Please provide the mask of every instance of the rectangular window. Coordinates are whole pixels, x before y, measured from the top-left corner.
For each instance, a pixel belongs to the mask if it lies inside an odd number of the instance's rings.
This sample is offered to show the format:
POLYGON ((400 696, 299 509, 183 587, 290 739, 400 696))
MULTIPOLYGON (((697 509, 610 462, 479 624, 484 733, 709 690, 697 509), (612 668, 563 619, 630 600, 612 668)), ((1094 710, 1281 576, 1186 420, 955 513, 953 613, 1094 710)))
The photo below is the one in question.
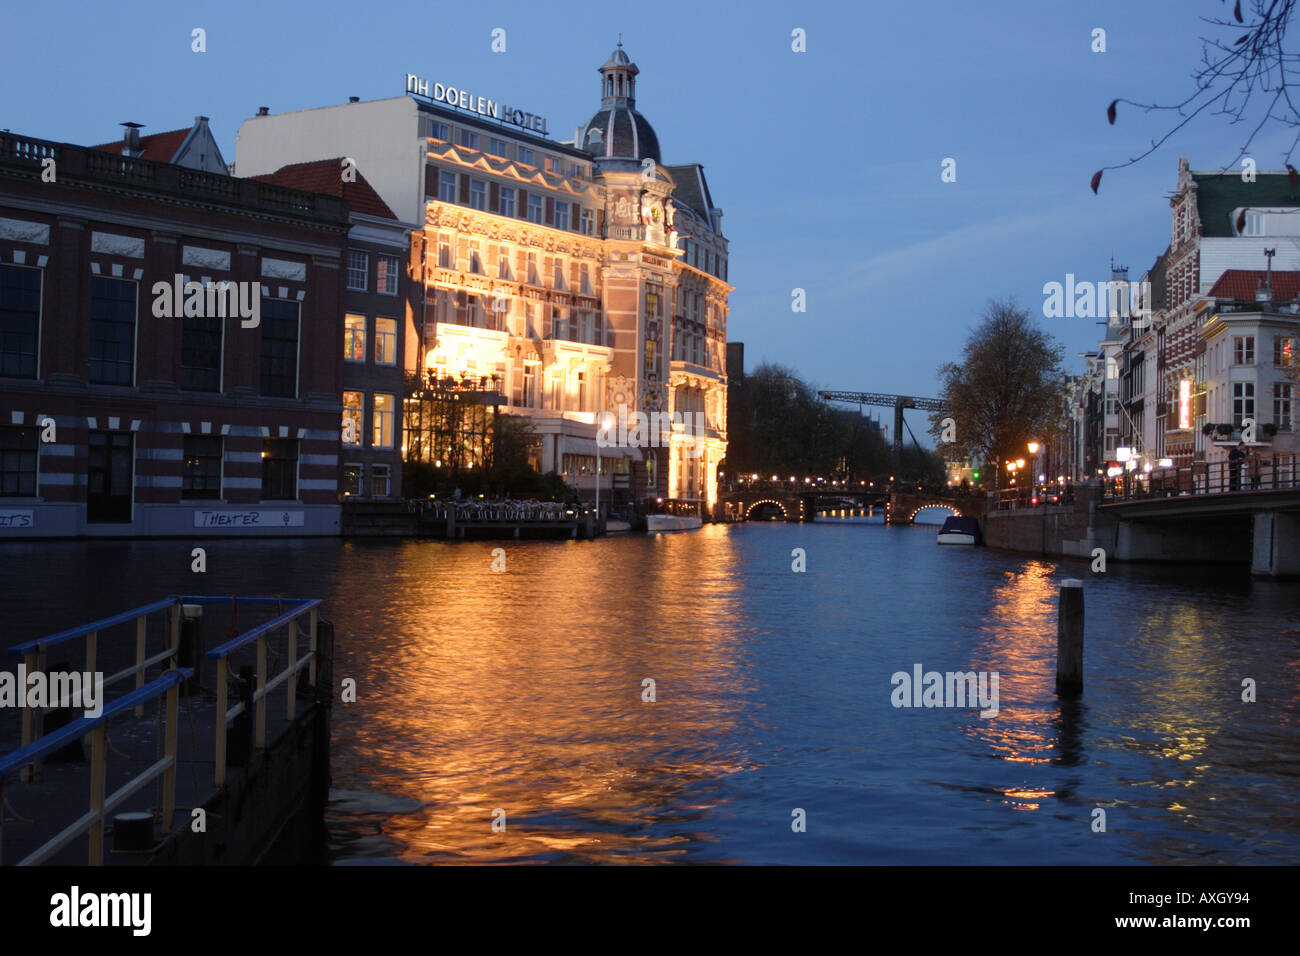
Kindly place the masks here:
POLYGON ((397 320, 390 318, 376 317, 375 322, 375 364, 380 365, 395 365, 397 360, 396 354, 397 348, 397 320))
POLYGON ((264 439, 262 454, 263 471, 262 476, 262 500, 297 500, 298 441, 293 439, 264 439))
POLYGON ((1254 400, 1255 392, 1254 383, 1245 383, 1239 382, 1233 384, 1233 407, 1234 425, 1240 427, 1245 418, 1253 418, 1255 414, 1254 400))
POLYGON ((376 292, 383 295, 398 295, 399 289, 399 278, 400 262, 397 256, 383 255, 376 255, 377 275, 376 292))
POLYGON ((1273 340, 1274 348, 1273 362, 1274 366, 1282 367, 1291 365, 1293 356, 1293 338, 1275 335, 1273 340))
POLYGON ((364 292, 368 290, 368 272, 369 258, 368 253, 349 249, 346 280, 346 289, 353 291, 360 291, 364 292))
POLYGON ((1273 421, 1280 430, 1290 430, 1293 424, 1292 417, 1292 387, 1290 383, 1278 382, 1273 384, 1273 421))
POLYGON ((507 280, 512 280, 512 274, 510 264, 510 257, 508 247, 504 246, 498 246, 498 277, 507 280))
POLYGON ((470 207, 477 210, 486 210, 487 190, 485 182, 477 179, 471 179, 470 184, 470 207))
POLYGON ((505 157, 507 153, 506 143, 500 139, 490 138, 488 152, 499 157, 505 157))
POLYGON ((358 447, 362 446, 363 393, 359 391, 344 391, 342 401, 341 444, 347 446, 358 447))
POLYGON ((449 172, 441 171, 439 175, 439 201, 447 203, 456 203, 456 174, 449 172))
POLYGON ((292 398, 297 396, 299 321, 299 304, 295 301, 276 299, 263 299, 261 323, 261 395, 292 398))
POLYGON ((128 432, 91 431, 88 436, 87 483, 87 522, 126 523, 131 522, 133 478, 133 434, 128 432))
POLYGON ((480 241, 476 239, 468 242, 469 257, 468 262, 469 272, 475 274, 484 274, 484 269, 481 254, 481 250, 480 241))
POLYGON ((223 440, 221 436, 205 435, 185 435, 183 443, 184 465, 181 498, 186 499, 219 499, 221 491, 223 440))
POLYGON ((439 234, 438 257, 438 267, 448 269, 454 268, 451 243, 450 237, 446 234, 439 234))
POLYGON ((372 447, 379 448, 391 448, 393 444, 395 397, 391 394, 375 393, 373 397, 372 428, 372 447))
POLYGON ((549 156, 544 156, 544 168, 547 173, 558 174, 560 166, 558 161, 555 157, 549 156))
POLYGON ((345 315, 344 348, 343 354, 345 361, 354 362, 365 362, 366 356, 366 317, 362 315, 352 314, 345 315))
POLYGON ((526 259, 527 283, 536 286, 540 286, 541 282, 538 270, 536 253, 529 252, 526 259))
POLYGON ((459 145, 473 149, 478 149, 478 133, 465 129, 459 131, 458 141, 459 145))
POLYGON ((518 146, 518 162, 529 165, 535 165, 534 156, 534 152, 531 148, 527 148, 523 146, 518 146))
POLYGON ((435 120, 430 122, 430 136, 436 139, 446 142, 450 141, 450 131, 448 125, 435 120))
POLYGON ((554 289, 562 291, 567 291, 565 280, 562 260, 557 257, 553 261, 552 276, 554 289))
POLYGON ((580 269, 580 288, 581 294, 590 296, 594 294, 590 279, 590 272, 588 264, 583 263, 580 269))
POLYGON ((569 204, 566 202, 556 202, 554 209, 554 226, 558 229, 569 230, 569 204))
POLYGON ((512 217, 516 216, 516 189, 509 187, 501 187, 499 195, 499 211, 501 215, 512 217))
POLYGON ((37 343, 41 309, 42 273, 40 269, 11 265, 0 265, 0 376, 28 378, 35 378, 37 373, 37 343))
POLYGON ((37 471, 39 440, 38 429, 34 427, 0 427, 0 497, 35 497, 37 492, 37 471))
POLYGON ((383 498, 390 496, 391 479, 390 481, 391 467, 386 464, 374 464, 371 469, 371 496, 377 498, 383 498))
POLYGON ((98 384, 133 385, 136 320, 136 282, 99 276, 92 276, 90 371, 90 382, 98 384))
POLYGON ((1235 336, 1233 340, 1234 346, 1234 356, 1233 363, 1237 365, 1253 365, 1255 361, 1255 336, 1235 336))
POLYGON ((543 202, 542 197, 531 194, 528 197, 528 221, 540 224, 543 220, 543 202))
POLYGON ((218 316, 186 316, 182 320, 180 389, 214 392, 220 391, 220 381, 222 350, 223 319, 218 316))
POLYGON ((588 209, 581 210, 581 232, 586 235, 594 235, 595 211, 588 209))
POLYGON ((358 463, 345 463, 343 467, 342 484, 342 491, 345 496, 356 496, 360 494, 362 466, 358 463))

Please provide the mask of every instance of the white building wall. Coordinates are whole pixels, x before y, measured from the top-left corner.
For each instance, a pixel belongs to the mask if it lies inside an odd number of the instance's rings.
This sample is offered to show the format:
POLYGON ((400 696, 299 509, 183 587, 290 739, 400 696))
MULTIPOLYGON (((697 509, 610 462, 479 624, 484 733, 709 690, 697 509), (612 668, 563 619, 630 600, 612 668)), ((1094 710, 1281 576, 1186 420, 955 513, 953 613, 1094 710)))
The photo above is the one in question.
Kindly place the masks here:
POLYGON ((403 222, 424 222, 424 188, 425 142, 420 140, 417 102, 407 95, 394 98, 252 117, 239 126, 236 145, 236 176, 247 177, 272 173, 286 165, 335 157, 349 157, 355 160, 358 170, 403 222))
POLYGON ((1263 250, 1270 248, 1277 250, 1271 266, 1274 271, 1289 271, 1300 270, 1300 237, 1282 236, 1251 237, 1205 237, 1200 239, 1199 254, 1199 293, 1205 296, 1225 271, 1232 269, 1264 271, 1269 264, 1263 250))

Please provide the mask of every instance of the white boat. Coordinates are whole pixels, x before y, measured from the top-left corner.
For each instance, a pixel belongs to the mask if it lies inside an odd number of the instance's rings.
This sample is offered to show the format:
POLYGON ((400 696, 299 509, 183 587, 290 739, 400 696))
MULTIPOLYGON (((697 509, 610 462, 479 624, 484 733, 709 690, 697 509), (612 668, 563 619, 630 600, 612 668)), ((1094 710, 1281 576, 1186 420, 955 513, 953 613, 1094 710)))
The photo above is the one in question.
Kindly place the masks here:
POLYGON ((667 514, 652 514, 647 516, 647 531, 652 533, 659 532, 672 532, 698 529, 702 527, 702 519, 697 516, 683 516, 667 514))
POLYGON ((978 521, 974 518, 958 516, 952 516, 946 519, 937 536, 937 543, 941 545, 961 545, 972 546, 979 543, 980 531, 978 521))

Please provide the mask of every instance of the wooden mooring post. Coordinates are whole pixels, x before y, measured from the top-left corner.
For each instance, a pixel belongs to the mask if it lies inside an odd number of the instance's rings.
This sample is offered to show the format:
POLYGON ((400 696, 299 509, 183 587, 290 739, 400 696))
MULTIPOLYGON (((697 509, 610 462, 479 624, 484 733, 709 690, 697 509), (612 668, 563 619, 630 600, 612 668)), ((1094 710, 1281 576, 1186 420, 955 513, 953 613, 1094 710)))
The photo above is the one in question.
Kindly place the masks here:
POLYGON ((1056 684, 1058 694, 1071 695, 1081 694, 1083 687, 1083 659, 1085 614, 1082 581, 1078 579, 1065 579, 1059 588, 1057 665, 1056 684))

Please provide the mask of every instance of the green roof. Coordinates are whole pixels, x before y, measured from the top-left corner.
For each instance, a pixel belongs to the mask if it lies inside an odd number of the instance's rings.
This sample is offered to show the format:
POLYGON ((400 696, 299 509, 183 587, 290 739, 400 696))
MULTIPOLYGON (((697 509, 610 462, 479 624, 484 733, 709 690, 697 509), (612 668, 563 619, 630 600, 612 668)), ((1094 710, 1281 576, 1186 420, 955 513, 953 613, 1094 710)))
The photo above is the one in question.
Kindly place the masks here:
POLYGON ((1203 236, 1211 237, 1230 237, 1235 235, 1233 216, 1235 210, 1245 207, 1300 207, 1300 188, 1291 186, 1289 173, 1283 172, 1258 172, 1254 182, 1244 182, 1240 171, 1191 174, 1197 186, 1197 201, 1203 236))

